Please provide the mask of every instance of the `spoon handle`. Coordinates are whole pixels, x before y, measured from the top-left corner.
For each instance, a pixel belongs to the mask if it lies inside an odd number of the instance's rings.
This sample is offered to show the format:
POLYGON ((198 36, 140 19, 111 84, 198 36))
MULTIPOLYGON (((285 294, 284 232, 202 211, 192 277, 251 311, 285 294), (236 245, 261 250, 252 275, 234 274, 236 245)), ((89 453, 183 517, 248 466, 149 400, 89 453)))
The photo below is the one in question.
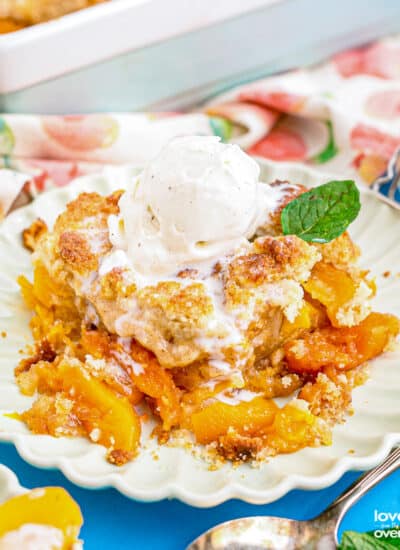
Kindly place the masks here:
POLYGON ((346 512, 367 492, 390 474, 400 467, 400 447, 396 447, 382 463, 364 474, 358 479, 343 493, 319 516, 318 520, 334 520, 336 530, 346 512))

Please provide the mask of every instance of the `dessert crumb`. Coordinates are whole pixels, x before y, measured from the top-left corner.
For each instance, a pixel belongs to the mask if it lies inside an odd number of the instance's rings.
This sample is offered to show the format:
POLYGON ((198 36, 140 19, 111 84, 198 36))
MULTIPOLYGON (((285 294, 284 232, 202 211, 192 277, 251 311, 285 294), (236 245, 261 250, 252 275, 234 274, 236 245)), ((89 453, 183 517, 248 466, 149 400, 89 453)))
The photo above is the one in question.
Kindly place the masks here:
POLYGON ((383 273, 383 277, 385 278, 389 278, 391 276, 391 272, 390 271, 386 271, 383 273))
POLYGON ((7 332, 6 331, 2 331, 1 333, 1 337, 4 338, 8 337, 7 336, 7 332))

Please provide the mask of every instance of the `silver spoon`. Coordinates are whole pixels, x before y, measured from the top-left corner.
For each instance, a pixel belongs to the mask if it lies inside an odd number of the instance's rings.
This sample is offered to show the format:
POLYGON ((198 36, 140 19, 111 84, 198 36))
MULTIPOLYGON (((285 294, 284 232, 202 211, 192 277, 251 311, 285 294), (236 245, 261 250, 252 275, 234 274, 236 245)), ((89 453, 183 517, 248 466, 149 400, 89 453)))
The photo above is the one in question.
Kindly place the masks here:
POLYGON ((363 475, 340 496, 323 512, 315 518, 305 521, 299 521, 276 517, 252 517, 229 521, 216 526, 203 534, 189 545, 185 550, 314 550, 334 550, 338 543, 338 528, 342 519, 347 512, 363 495, 400 466, 400 447, 393 450, 383 463, 363 475))

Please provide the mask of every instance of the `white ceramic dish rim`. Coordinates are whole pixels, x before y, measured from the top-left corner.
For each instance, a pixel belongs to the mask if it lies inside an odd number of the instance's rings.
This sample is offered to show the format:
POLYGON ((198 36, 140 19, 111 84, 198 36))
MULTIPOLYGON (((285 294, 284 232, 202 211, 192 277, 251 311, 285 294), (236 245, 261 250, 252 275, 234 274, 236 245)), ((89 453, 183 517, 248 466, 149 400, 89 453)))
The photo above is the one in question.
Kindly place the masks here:
POLYGON ((158 490, 142 490, 128 486, 120 476, 116 473, 102 475, 101 483, 96 483, 68 468, 68 461, 62 458, 56 458, 52 457, 50 461, 38 458, 27 450, 22 441, 20 436, 8 437, 7 441, 13 442, 20 456, 30 464, 43 469, 58 469, 74 484, 83 488, 92 489, 114 488, 129 498, 137 501, 148 502, 156 502, 166 499, 177 499, 194 507, 203 508, 213 507, 232 499, 238 499, 251 504, 265 504, 274 502, 293 490, 319 490, 329 487, 335 483, 348 471, 366 471, 381 463, 388 455, 393 447, 400 445, 400 433, 388 433, 384 438, 378 451, 367 457, 357 457, 345 456, 327 473, 314 478, 295 474, 289 475, 274 487, 264 491, 259 491, 247 488, 234 482, 206 496, 196 494, 175 482, 170 482, 158 490))
POLYGON ((10 93, 114 57, 136 49, 145 47, 204 27, 213 25, 248 12, 287 0, 235 0, 220 0, 217 4, 211 0, 203 0, 182 5, 182 0, 169 0, 168 5, 162 0, 113 0, 107 3, 94 6, 45 23, 39 24, 10 34, 0 35, 0 93, 10 93), (10 67, 22 66, 24 70, 10 71, 10 67), (78 57, 76 49, 71 44, 80 44, 78 57), (49 50, 53 52, 51 56, 47 55, 49 50), (41 60, 40 64, 36 63, 37 58, 41 60), (104 40, 105 35, 111 38, 104 40))
MULTIPOLYGON (((106 474, 102 473, 100 483, 93 479, 89 479, 81 475, 69 467, 68 459, 63 457, 37 457, 24 443, 25 436, 18 434, 0 434, 0 440, 13 442, 21 456, 29 463, 42 468, 57 468, 63 472, 66 477, 76 484, 87 488, 114 487, 122 493, 131 498, 142 501, 156 501, 167 498, 177 498, 195 507, 211 507, 233 498, 257 504, 275 501, 293 489, 300 489, 315 490, 324 488, 333 484, 346 472, 350 470, 365 470, 373 467, 383 460, 394 446, 400 443, 400 432, 389 432, 382 438, 378 449, 372 454, 361 457, 344 455, 324 474, 311 477, 307 475, 289 474, 274 486, 264 490, 257 490, 232 481, 219 489, 206 495, 196 493, 173 481, 169 481, 158 489, 139 489, 126 484, 125 480, 118 474, 118 470, 106 474)), ((297 170, 309 179, 327 179, 313 169, 300 165, 288 164, 286 168, 289 171, 297 170)), ((366 189, 361 189, 362 193, 376 197, 376 193, 366 189)), ((285 163, 278 163, 280 172, 285 172, 285 163)), ((98 446, 92 446, 94 454, 98 446)), ((64 190, 55 190, 57 194, 64 190)), ((265 162, 265 165, 276 164, 265 162)))

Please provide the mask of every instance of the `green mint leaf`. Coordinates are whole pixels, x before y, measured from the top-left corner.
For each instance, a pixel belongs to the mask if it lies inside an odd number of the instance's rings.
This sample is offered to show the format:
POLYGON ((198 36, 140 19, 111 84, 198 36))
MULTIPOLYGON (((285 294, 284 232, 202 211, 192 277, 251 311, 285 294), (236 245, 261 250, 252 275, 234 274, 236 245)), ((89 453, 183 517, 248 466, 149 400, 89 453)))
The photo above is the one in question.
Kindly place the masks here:
POLYGON ((394 546, 388 542, 384 540, 376 538, 372 533, 359 533, 351 531, 346 531, 343 535, 341 542, 337 550, 393 550, 394 546))
MULTIPOLYGON (((400 530, 399 526, 394 526, 390 528, 383 529, 380 535, 379 540, 384 541, 388 546, 392 550, 393 550, 393 547, 400 548, 400 540, 399 533, 400 535, 400 530)), ((378 537, 375 536, 378 530, 367 532, 370 536, 374 537, 374 540, 377 540, 378 537)))
POLYGON ((289 202, 282 211, 281 216, 282 229, 285 235, 295 235, 308 242, 327 243, 341 235, 356 218, 361 208, 359 192, 353 180, 332 181, 312 189, 289 202))

